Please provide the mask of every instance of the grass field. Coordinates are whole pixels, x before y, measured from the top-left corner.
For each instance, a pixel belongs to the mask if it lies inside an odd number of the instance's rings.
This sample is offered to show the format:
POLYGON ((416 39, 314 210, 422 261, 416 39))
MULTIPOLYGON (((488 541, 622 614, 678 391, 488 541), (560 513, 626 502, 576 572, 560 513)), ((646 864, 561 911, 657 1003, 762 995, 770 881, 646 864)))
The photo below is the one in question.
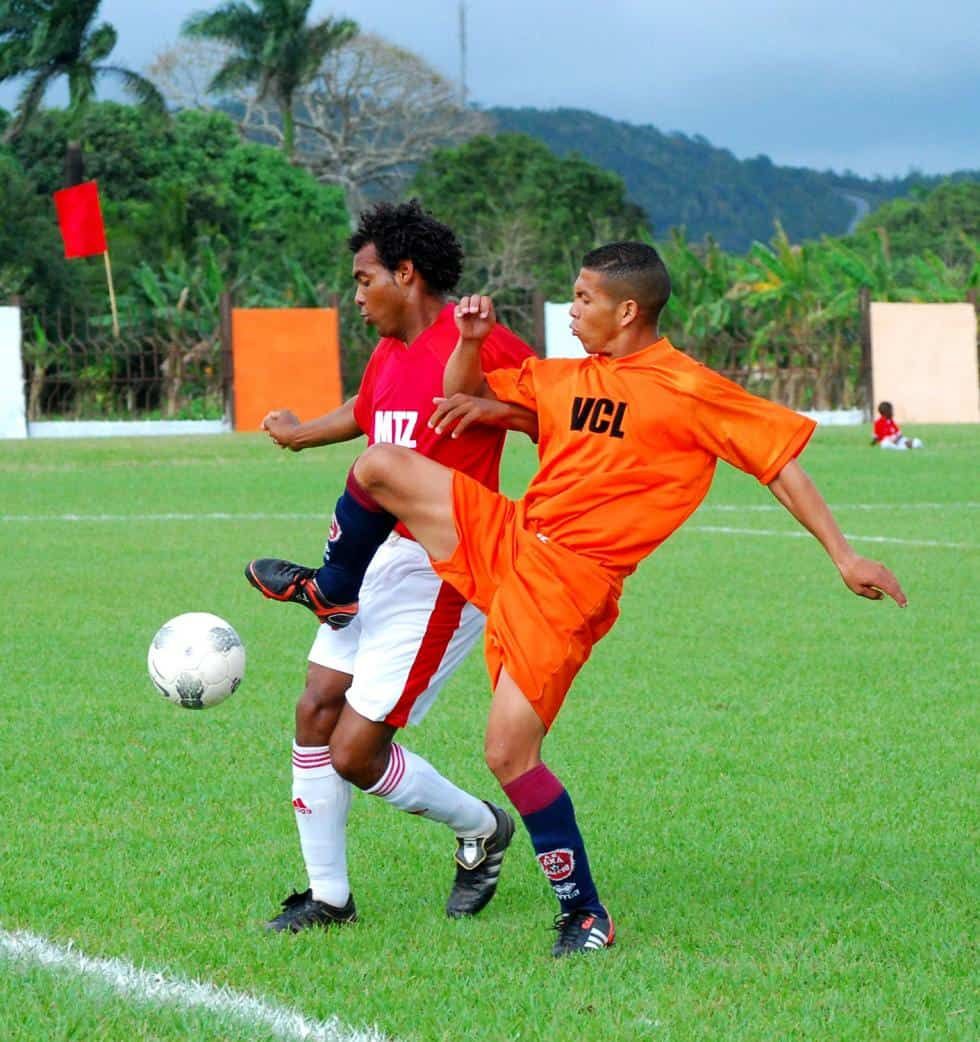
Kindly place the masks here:
MULTIPOLYGON (((290 889, 306 887, 289 800, 292 717, 314 624, 303 609, 264 602, 240 575, 253 555, 317 560, 330 507, 356 446, 282 455, 261 436, 0 443, 0 540, 4 574, 0 659, 0 872, 0 1041, 25 1042, 303 1038, 299 1027, 112 986, 106 974, 50 965, 14 950, 23 932, 91 958, 117 959, 175 980, 206 982, 300 1013, 320 1025, 305 1037, 346 1039, 369 1025, 394 1040, 829 1040, 976 1040, 978 638, 980 428, 928 428, 926 451, 891 455, 867 448, 865 430, 820 430, 804 459, 859 549, 888 562, 907 588, 908 610, 851 596, 821 551, 754 481, 723 467, 706 505, 627 585, 621 621, 583 670, 545 752, 574 797, 601 891, 618 922, 618 947, 598 956, 555 963, 549 955, 552 902, 523 832, 508 855, 497 900, 474 922, 443 918, 453 842, 444 830, 358 795, 350 835, 352 878, 362 922, 345 932, 270 938, 259 927, 290 889), (235 624, 249 652, 246 682, 228 703, 202 714, 179 710, 157 696, 145 673, 146 645, 163 620, 187 610, 211 610, 235 624)), ((488 684, 474 655, 407 743, 480 795, 498 791, 480 756, 488 684)), ((507 456, 505 488, 516 494, 533 468, 533 453, 516 444, 507 456)))

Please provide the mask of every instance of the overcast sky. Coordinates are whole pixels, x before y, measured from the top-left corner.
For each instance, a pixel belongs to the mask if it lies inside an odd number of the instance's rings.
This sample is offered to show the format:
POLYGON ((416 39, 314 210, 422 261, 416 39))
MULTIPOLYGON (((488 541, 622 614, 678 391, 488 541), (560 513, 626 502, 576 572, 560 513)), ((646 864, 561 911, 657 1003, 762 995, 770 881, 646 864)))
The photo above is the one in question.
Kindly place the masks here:
MULTIPOLYGON (((743 158, 765 153, 777 163, 891 176, 917 169, 930 174, 980 167, 980 0, 821 0, 674 0, 466 0, 467 82, 470 99, 483 106, 583 107, 620 120, 701 135, 743 158)), ((312 18, 346 14, 368 30, 421 55, 446 76, 458 80, 460 68, 458 0, 378 0, 343 4, 314 0, 312 18)), ((100 17, 116 26, 120 40, 110 60, 142 71, 176 37, 187 14, 219 5, 207 0, 103 0, 100 17)), ((6 85, 0 89, 0 103, 10 107, 17 92, 6 85)))

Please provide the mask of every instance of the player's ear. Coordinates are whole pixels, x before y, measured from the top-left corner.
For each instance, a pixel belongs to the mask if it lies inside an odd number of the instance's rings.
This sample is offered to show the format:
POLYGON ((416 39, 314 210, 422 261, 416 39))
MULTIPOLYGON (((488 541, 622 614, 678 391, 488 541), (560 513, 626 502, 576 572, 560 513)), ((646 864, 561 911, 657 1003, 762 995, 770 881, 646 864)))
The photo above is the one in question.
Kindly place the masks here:
POLYGON ((412 281, 415 273, 414 263, 409 259, 405 259, 400 261, 395 271, 396 280, 399 284, 406 285, 412 281))
POLYGON ((620 323, 623 328, 635 321, 639 313, 639 309, 635 300, 627 299, 620 303, 620 323))

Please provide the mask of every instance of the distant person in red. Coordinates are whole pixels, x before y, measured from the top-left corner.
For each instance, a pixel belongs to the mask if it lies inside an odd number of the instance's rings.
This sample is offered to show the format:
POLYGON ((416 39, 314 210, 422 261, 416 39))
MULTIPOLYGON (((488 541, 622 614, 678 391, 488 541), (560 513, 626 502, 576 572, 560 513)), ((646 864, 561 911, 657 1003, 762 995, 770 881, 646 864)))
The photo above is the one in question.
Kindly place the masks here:
POLYGON ((877 406, 879 415, 874 424, 872 445, 877 445, 884 449, 902 450, 923 448, 923 442, 917 438, 909 438, 903 435, 893 416, 893 407, 890 402, 884 401, 877 406))

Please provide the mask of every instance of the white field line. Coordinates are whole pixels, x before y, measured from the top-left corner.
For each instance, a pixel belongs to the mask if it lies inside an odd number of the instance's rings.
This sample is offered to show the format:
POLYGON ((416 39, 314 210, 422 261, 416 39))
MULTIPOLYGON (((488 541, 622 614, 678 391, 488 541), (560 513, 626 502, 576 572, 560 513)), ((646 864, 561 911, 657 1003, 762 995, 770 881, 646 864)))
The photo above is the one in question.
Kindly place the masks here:
POLYGON ((327 511, 319 513, 232 513, 228 512, 188 513, 104 514, 76 514, 0 515, 0 522, 25 522, 29 523, 52 522, 102 523, 108 522, 233 521, 264 521, 315 520, 324 521, 330 519, 327 511))
MULTIPOLYGON (((844 503, 831 505, 831 509, 835 511, 858 510, 863 511, 886 510, 892 512, 902 510, 915 510, 980 509, 980 502, 910 502, 908 503, 844 503)), ((742 505, 736 504, 703 504, 698 511, 749 512, 778 512, 784 509, 779 503, 770 503, 768 504, 742 505)))
MULTIPOLYGON (((326 515, 318 513, 249 513, 210 512, 200 513, 94 514, 0 515, 0 523, 93 523, 234 521, 241 522, 256 521, 325 520, 326 515)), ((683 531, 702 533, 775 537, 809 538, 808 534, 799 530, 773 530, 707 525, 687 524, 683 531)), ((975 544, 934 540, 908 539, 888 536, 847 534, 848 539, 854 541, 952 549, 979 549, 975 544)), ((782 507, 774 504, 754 507, 746 507, 730 505, 700 508, 737 511, 766 510, 783 511, 782 507)), ((878 509, 895 510, 891 504, 851 504, 832 507, 836 512, 852 508, 867 510, 878 509)), ((971 509, 979 505, 972 503, 953 504, 918 504, 918 506, 940 508, 957 507, 971 509)))
POLYGON ((185 1010, 200 1009, 230 1018, 250 1028, 258 1028, 286 1042, 385 1042, 386 1037, 373 1028, 365 1029, 350 1028, 334 1017, 324 1021, 312 1020, 293 1010, 268 1003, 247 994, 226 988, 143 969, 123 960, 88 957, 70 945, 60 945, 25 931, 8 931, 0 929, 0 959, 20 962, 95 980, 126 998, 145 1004, 177 1006, 185 1010))
MULTIPOLYGON (((681 530, 713 534, 748 536, 781 537, 811 539, 812 535, 802 530, 773 530, 707 525, 689 525, 681 530)), ((895 537, 845 533, 846 538, 853 542, 866 542, 952 549, 980 549, 980 545, 964 543, 910 539, 895 537)))
MULTIPOLYGON (((53 514, 0 514, 0 523, 102 523, 195 521, 291 521, 324 520, 329 514, 325 511, 320 513, 286 512, 172 512, 129 514, 94 513, 90 514, 71 513, 53 514)), ((933 510, 980 509, 979 502, 956 502, 946 503, 925 502, 900 504, 880 503, 848 503, 830 505, 836 513, 850 510, 869 511, 882 510, 893 512, 900 510, 933 510)), ((771 512, 782 512, 784 508, 777 503, 750 505, 728 504, 706 504, 699 508, 698 515, 711 511, 738 513, 771 512)), ((923 542, 922 545, 963 545, 923 542)), ((865 537, 872 540, 878 537, 865 537)))

